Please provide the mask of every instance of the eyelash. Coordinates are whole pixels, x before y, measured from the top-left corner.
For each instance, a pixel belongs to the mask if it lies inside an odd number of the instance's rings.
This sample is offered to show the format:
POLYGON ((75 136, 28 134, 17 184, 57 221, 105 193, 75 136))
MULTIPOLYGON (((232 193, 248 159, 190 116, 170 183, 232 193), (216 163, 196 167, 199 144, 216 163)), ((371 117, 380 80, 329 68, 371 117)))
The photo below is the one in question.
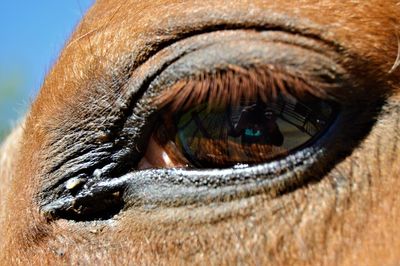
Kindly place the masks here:
MULTIPOLYGON (((328 93, 329 89, 324 83, 314 84, 308 84, 313 80, 305 77, 294 76, 282 70, 275 66, 258 66, 248 69, 238 66, 230 65, 228 70, 217 71, 210 74, 202 74, 185 80, 181 80, 176 83, 170 88, 154 99, 154 103, 159 110, 167 105, 170 112, 176 112, 186 110, 191 107, 206 102, 215 106, 238 105, 243 98, 246 101, 259 98, 266 102, 269 100, 274 101, 280 93, 281 95, 301 98, 307 95, 313 95, 319 98, 324 99, 328 98, 328 93)), ((335 99, 330 96, 331 100, 335 99)))

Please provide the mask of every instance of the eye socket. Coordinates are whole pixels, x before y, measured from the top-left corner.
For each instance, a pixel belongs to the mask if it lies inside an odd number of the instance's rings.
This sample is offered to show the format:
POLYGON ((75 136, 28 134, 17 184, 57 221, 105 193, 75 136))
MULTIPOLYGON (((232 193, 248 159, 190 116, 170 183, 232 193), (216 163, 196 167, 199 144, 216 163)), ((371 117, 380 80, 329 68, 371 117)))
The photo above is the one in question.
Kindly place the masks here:
POLYGON ((159 97, 159 105, 168 105, 162 109, 159 122, 155 127, 144 157, 139 163, 138 169, 159 168, 217 168, 242 167, 264 163, 283 157, 311 144, 320 137, 333 122, 338 113, 337 105, 314 96, 303 91, 310 90, 304 82, 294 81, 281 72, 277 78, 274 73, 269 73, 267 78, 261 77, 255 82, 256 77, 251 74, 255 70, 242 70, 215 75, 209 78, 203 76, 201 80, 190 81, 183 85, 179 83, 178 87, 159 97), (209 79, 220 79, 220 89, 213 85, 217 81, 209 79), (237 76, 242 76, 236 83, 229 79, 237 79, 237 76), (289 93, 298 94, 297 98, 289 93))
MULTIPOLYGON (((207 33, 180 41, 155 55, 135 70, 127 84, 121 87, 121 93, 127 100, 116 101, 119 111, 110 113, 107 137, 103 134, 80 138, 73 134, 71 147, 85 149, 68 156, 61 154, 49 172, 55 181, 46 184, 38 199, 45 217, 80 220, 108 219, 123 208, 157 206, 177 206, 227 201, 260 193, 274 197, 303 185, 311 180, 317 181, 352 151, 369 131, 382 104, 385 86, 379 83, 372 84, 338 64, 340 55, 320 41, 283 32, 265 32, 233 30, 207 33), (283 137, 282 146, 277 140, 273 146, 287 150, 271 152, 257 160, 252 155, 258 151, 249 149, 249 155, 243 152, 241 157, 233 159, 225 154, 217 161, 207 154, 203 144, 187 149, 183 145, 193 135, 181 125, 192 112, 205 108, 206 112, 201 114, 200 119, 212 133, 218 132, 210 121, 227 113, 242 113, 244 109, 255 104, 269 105, 283 137), (318 118, 307 119, 316 127, 309 136, 301 139, 306 123, 294 131, 297 135, 292 144, 288 144, 289 134, 278 121, 288 119, 307 113, 301 110, 311 109, 318 118), (284 104, 293 104, 295 112, 290 116, 274 107, 284 104), (208 155, 199 160, 199 150, 208 155), (77 139, 85 139, 85 144, 75 143, 77 139), (161 145, 170 139, 174 145, 161 145), (373 93, 375 87, 380 89, 378 95, 373 93)), ((243 131, 234 139, 235 151, 248 145, 242 142, 243 131)), ((249 134, 257 135, 255 128, 247 127, 249 134)), ((104 116, 99 116, 98 124, 104 125, 104 116)), ((228 132, 230 128, 222 125, 218 127, 228 132)), ((237 127, 238 118, 231 123, 237 127)), ((106 106, 115 106, 114 101, 106 106)))

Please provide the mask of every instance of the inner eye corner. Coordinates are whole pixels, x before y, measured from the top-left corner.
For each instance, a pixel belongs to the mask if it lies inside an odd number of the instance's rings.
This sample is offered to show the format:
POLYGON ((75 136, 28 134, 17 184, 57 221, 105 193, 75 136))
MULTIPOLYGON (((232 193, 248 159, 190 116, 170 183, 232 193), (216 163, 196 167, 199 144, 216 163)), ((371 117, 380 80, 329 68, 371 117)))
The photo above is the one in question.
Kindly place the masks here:
POLYGON ((267 72, 260 70, 249 72, 241 67, 237 76, 237 69, 214 73, 210 75, 204 74, 178 82, 155 99, 160 107, 158 122, 149 140, 149 146, 138 166, 139 169, 156 168, 224 168, 248 166, 266 163, 281 158, 310 145, 317 140, 330 126, 338 114, 338 104, 331 101, 322 99, 312 94, 313 88, 299 79, 290 75, 286 76, 283 72, 279 71, 279 77, 274 77, 269 67, 267 72))

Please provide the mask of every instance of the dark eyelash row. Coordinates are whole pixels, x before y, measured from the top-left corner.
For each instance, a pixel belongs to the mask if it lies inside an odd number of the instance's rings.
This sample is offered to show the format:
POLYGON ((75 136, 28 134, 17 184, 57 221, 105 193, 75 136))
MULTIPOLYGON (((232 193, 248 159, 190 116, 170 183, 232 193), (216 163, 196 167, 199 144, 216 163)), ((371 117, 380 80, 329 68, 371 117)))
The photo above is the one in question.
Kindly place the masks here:
POLYGON ((227 69, 218 71, 208 74, 202 74, 176 82, 172 87, 166 90, 154 100, 155 105, 160 109, 167 106, 171 112, 176 112, 188 109, 190 107, 206 102, 212 105, 221 107, 229 105, 238 105, 241 101, 249 102, 260 98, 263 102, 274 101, 279 95, 303 98, 311 95, 325 100, 328 96, 333 100, 335 99, 329 95, 329 86, 325 83, 317 83, 308 77, 299 75, 295 76, 273 65, 265 66, 258 66, 248 69, 238 66, 230 65, 227 69))

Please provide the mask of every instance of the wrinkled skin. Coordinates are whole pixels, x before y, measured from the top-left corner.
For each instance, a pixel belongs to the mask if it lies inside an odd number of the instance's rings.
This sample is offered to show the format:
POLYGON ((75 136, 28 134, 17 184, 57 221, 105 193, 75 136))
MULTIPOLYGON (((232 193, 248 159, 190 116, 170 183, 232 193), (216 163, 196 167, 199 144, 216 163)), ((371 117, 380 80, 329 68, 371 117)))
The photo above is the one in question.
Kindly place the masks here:
MULTIPOLYGON (((400 261, 400 198, 397 191, 400 186, 400 123, 400 68, 398 64, 400 25, 400 3, 394 0, 348 1, 324 0, 280 1, 137 1, 99 0, 84 18, 45 80, 38 96, 20 127, 14 131, 2 146, 0 156, 0 258, 3 265, 28 264, 96 263, 121 265, 142 263, 183 264, 189 263, 291 265, 397 265, 400 261), (123 72, 119 68, 128 61, 132 70, 137 68, 162 48, 171 45, 164 40, 175 40, 185 32, 190 36, 214 25, 224 25, 215 28, 281 28, 280 23, 286 23, 286 28, 295 28, 299 34, 316 36, 342 47, 335 59, 364 84, 378 82, 387 89, 373 86, 367 97, 384 97, 384 103, 372 126, 353 149, 315 182, 308 182, 292 190, 273 197, 262 193, 214 204, 163 206, 149 210, 129 205, 112 218, 101 221, 77 221, 48 216, 43 213, 40 194, 53 175, 47 174, 57 147, 62 158, 65 144, 60 136, 71 132, 66 124, 86 125, 73 130, 97 131, 97 126, 89 123, 101 117, 102 112, 92 107, 105 99, 116 99, 120 91, 109 85, 110 72, 123 72), (364 62, 354 60, 353 54, 364 62)), ((86 138, 85 133, 75 141, 86 138)))

